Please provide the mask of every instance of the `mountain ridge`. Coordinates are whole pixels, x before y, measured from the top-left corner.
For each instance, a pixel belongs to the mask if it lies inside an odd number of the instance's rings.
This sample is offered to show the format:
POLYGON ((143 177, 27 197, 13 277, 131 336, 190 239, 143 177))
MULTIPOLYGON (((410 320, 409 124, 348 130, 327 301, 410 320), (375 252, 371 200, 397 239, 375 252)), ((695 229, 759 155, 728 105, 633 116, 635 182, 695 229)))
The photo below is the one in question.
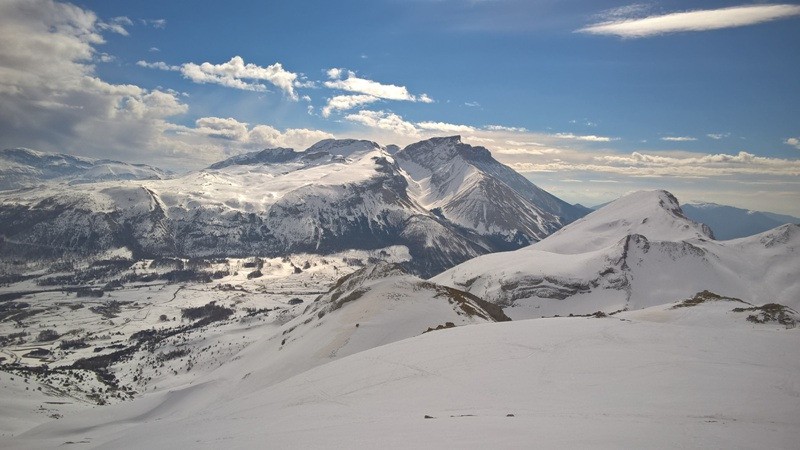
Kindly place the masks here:
MULTIPOLYGON (((402 150, 391 156, 387 149, 371 141, 349 139, 318 142, 302 152, 284 148, 270 149, 234 156, 201 170, 166 180, 86 184, 80 191, 44 186, 34 191, 0 193, 0 232, 5 238, 0 253, 17 258, 56 257, 66 254, 86 256, 127 248, 134 258, 175 257, 273 256, 298 252, 328 253, 350 249, 377 249, 399 245, 407 246, 413 257, 407 266, 417 273, 429 276, 480 254, 517 248, 560 228, 561 218, 536 212, 536 206, 509 187, 504 180, 493 178, 470 165, 484 186, 497 187, 476 198, 474 192, 457 185, 454 194, 466 215, 483 208, 498 208, 471 221, 452 220, 445 210, 429 209, 421 202, 403 165, 402 150), (493 217, 505 218, 506 223, 490 223, 493 217)), ((499 171, 509 170, 492 159, 487 149, 457 144, 450 138, 428 142, 431 156, 448 158, 458 164, 465 161, 456 154, 439 153, 444 148, 467 152, 499 171)), ((539 189, 526 181, 530 191, 539 189)))
POLYGON ((432 281, 465 290, 503 307, 506 313, 514 319, 556 315, 585 314, 600 310, 607 313, 623 309, 639 309, 664 303, 667 299, 683 297, 705 290, 759 304, 778 302, 797 309, 800 296, 800 282, 791 274, 800 273, 800 260, 797 256, 800 245, 800 226, 788 224, 751 237, 727 241, 714 241, 706 226, 692 221, 683 215, 675 197, 663 191, 631 193, 535 244, 515 251, 478 257, 433 277, 432 281))

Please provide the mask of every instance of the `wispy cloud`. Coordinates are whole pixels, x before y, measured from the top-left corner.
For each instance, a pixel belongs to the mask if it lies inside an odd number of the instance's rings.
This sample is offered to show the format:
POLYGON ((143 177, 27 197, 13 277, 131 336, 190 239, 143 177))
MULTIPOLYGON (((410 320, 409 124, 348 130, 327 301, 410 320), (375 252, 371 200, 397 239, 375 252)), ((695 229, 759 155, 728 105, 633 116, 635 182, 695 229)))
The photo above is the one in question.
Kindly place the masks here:
POLYGON ((515 127, 499 125, 488 125, 484 127, 484 128, 491 131, 496 131, 519 132, 524 132, 528 131, 525 128, 521 127, 515 127))
POLYGON ((141 60, 137 61, 136 65, 142 67, 146 68, 162 70, 167 71, 181 71, 181 66, 170 65, 162 61, 150 62, 145 61, 141 60))
POLYGON ((605 136, 589 135, 578 135, 571 133, 557 133, 552 136, 561 139, 574 140, 590 142, 609 142, 619 140, 619 138, 609 137, 605 136))
POLYGON ((800 15, 800 5, 784 4, 767 4, 763 5, 749 5, 707 10, 700 10, 677 12, 640 18, 634 16, 641 11, 635 8, 629 11, 623 11, 608 20, 580 28, 577 32, 601 35, 613 35, 625 38, 641 38, 679 32, 702 31, 747 26, 796 16, 800 15))
POLYGON ((166 28, 167 22, 165 19, 141 19, 140 21, 142 24, 146 26, 150 26, 157 29, 162 29, 166 28))
POLYGON ((711 139, 715 140, 719 140, 730 137, 730 133, 710 133, 706 135, 706 136, 711 139))
POLYGON ((785 144, 792 146, 800 150, 800 138, 794 137, 792 137, 785 140, 785 144))
POLYGON ((667 137, 663 137, 659 138, 663 141, 670 142, 686 142, 697 141, 697 138, 692 137, 688 136, 665 136, 667 137))
POLYGON ((124 36, 128 36, 129 34, 125 27, 126 26, 132 26, 133 22, 128 17, 124 16, 118 16, 120 17, 115 17, 105 22, 101 21, 96 24, 97 28, 102 31, 110 31, 124 36))

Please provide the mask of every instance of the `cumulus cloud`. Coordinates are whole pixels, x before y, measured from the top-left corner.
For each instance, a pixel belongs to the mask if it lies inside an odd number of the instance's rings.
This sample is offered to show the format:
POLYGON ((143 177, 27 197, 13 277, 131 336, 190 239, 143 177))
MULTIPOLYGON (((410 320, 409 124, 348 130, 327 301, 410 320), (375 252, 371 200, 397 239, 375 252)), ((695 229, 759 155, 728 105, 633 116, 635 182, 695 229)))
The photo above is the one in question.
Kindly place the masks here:
POLYGON ((697 139, 693 137, 687 136, 665 136, 667 137, 663 137, 659 138, 663 141, 670 142, 686 142, 697 141, 697 139))
POLYGON ((785 140, 785 144, 795 147, 795 148, 800 149, 800 138, 793 137, 785 140))
POLYGON ((335 138, 332 134, 318 130, 300 129, 288 129, 281 131, 269 125, 259 124, 252 126, 247 123, 239 121, 233 118, 205 117, 196 120, 194 128, 183 128, 182 134, 197 135, 229 141, 240 149, 268 147, 286 147, 300 149, 304 149, 317 142, 324 139, 335 138))
POLYGON ((148 90, 135 85, 107 83, 96 76, 92 62, 113 57, 98 51, 96 47, 104 43, 102 32, 120 32, 107 24, 128 25, 128 18, 116 18, 102 23, 94 13, 71 4, 45 0, 7 0, 0 3, 0 94, 0 144, 5 147, 24 146, 53 151, 73 151, 89 155, 122 158, 130 155, 131 149, 150 151, 154 149, 153 144, 168 126, 166 118, 186 112, 188 107, 173 94, 159 90, 148 90))
POLYGON ((379 111, 361 110, 356 113, 347 115, 345 119, 352 122, 361 124, 368 127, 388 131, 400 136, 418 136, 419 133, 416 127, 411 123, 406 121, 400 116, 391 112, 379 111))
POLYGON ((297 100, 298 96, 294 88, 299 75, 285 70, 279 62, 271 65, 262 67, 252 63, 245 63, 242 57, 235 56, 227 62, 219 64, 214 64, 207 62, 201 64, 187 63, 182 65, 180 71, 184 77, 196 83, 212 83, 238 89, 262 92, 267 91, 267 87, 259 81, 266 81, 279 88, 292 99, 297 100))
POLYGON ((679 32, 714 30, 752 25, 791 17, 800 15, 800 5, 784 4, 765 4, 740 6, 715 9, 678 12, 638 18, 641 8, 633 8, 627 11, 623 9, 618 10, 616 15, 603 22, 593 24, 578 30, 578 32, 601 35, 613 35, 625 38, 641 38, 679 32))
MULTIPOLYGON (((0 102, 0 148, 21 147, 148 163, 178 170, 203 167, 231 153, 277 146, 304 148, 320 140, 333 137, 330 133, 300 128, 281 130, 265 124, 248 124, 229 118, 203 117, 190 126, 173 124, 174 117, 187 113, 189 108, 181 99, 189 95, 169 89, 145 89, 136 85, 107 83, 95 75, 93 63, 112 57, 96 49, 104 43, 103 33, 117 32, 101 24, 112 23, 128 26, 127 20, 117 19, 103 22, 92 12, 70 4, 48 0, 7 0, 0 3, 0 102)), ((184 66, 171 66, 162 62, 150 63, 140 60, 139 66, 180 72, 184 66)), ((240 68, 251 70, 242 61, 241 67, 233 64, 233 74, 240 68)), ((209 74, 224 77, 226 73, 210 70, 209 74)))
POLYGON ((324 82, 325 87, 353 93, 355 95, 340 95, 330 98, 327 105, 323 108, 322 115, 327 118, 331 112, 338 110, 347 110, 380 100, 404 101, 426 103, 434 102, 427 94, 412 95, 406 87, 390 84, 386 84, 363 78, 358 77, 354 72, 339 68, 331 68, 326 72, 329 80, 324 82))
POLYGON ((245 63, 242 57, 234 56, 231 60, 220 64, 214 64, 206 62, 200 64, 192 63, 185 63, 178 66, 165 63, 160 61, 156 62, 139 61, 135 64, 143 67, 162 70, 179 72, 187 79, 200 84, 208 83, 217 84, 231 88, 259 92, 267 92, 268 88, 263 82, 268 82, 281 90, 290 98, 295 101, 300 99, 294 87, 309 87, 309 83, 298 74, 285 70, 281 64, 277 63, 267 66, 261 66, 251 63, 245 63))
POLYGON ((359 94, 354 95, 345 95, 335 96, 329 99, 327 103, 323 108, 321 113, 323 117, 329 117, 332 112, 338 110, 349 110, 359 106, 379 101, 379 98, 371 95, 359 94))
POLYGON ((271 126, 262 124, 252 125, 232 118, 206 117, 196 120, 194 129, 186 128, 184 133, 196 134, 213 138, 222 139, 241 144, 243 149, 253 145, 257 147, 288 147, 300 149, 306 148, 312 144, 324 139, 334 138, 332 134, 318 130, 300 129, 288 129, 281 131, 271 126))

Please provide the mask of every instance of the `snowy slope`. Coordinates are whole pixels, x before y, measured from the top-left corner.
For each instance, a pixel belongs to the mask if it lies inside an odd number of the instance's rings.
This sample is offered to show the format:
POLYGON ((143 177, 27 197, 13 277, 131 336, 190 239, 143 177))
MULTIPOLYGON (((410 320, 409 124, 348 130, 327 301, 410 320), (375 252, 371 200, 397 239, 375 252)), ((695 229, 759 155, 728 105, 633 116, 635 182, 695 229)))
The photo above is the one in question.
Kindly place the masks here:
POLYGON ((33 186, 49 181, 64 182, 75 184, 111 180, 143 180, 168 178, 168 174, 161 170, 153 167, 141 164, 131 164, 117 161, 80 157, 64 154, 50 153, 21 148, 0 150, 0 190, 16 189, 33 186))
POLYGON ((772 302, 783 303, 795 308, 800 307, 800 281, 796 275, 800 272, 800 226, 786 225, 750 238, 728 241, 714 241, 707 228, 685 218, 673 196, 663 191, 635 193, 620 199, 568 226, 542 241, 514 252, 486 255, 466 262, 435 277, 431 281, 465 290, 504 307, 507 314, 514 319, 556 315, 585 314, 600 310, 605 312, 654 306, 704 290, 739 298, 757 304, 772 302))
POLYGON ((258 373, 226 372, 227 396, 218 396, 224 382, 208 382, 44 424, 8 443, 14 447, 37 448, 75 442, 110 448, 260 447, 285 448, 445 448, 679 448, 794 448, 800 436, 797 401, 800 372, 797 331, 749 322, 731 310, 741 303, 723 300, 679 309, 666 305, 609 318, 562 318, 467 326, 434 332, 364 351, 314 368, 277 383, 258 383, 258 373), (248 390, 236 388, 249 381, 248 390))
POLYGON ((800 218, 744 209, 712 203, 696 202, 691 202, 682 206, 684 213, 692 220, 706 224, 713 230, 717 239, 725 240, 746 237, 766 231, 788 223, 800 223, 800 218))
POLYGON ((240 392, 244 395, 248 392, 282 380, 336 359, 425 333, 432 329, 509 320, 499 308, 458 290, 433 284, 408 274, 399 265, 383 263, 361 269, 339 280, 331 290, 308 305, 300 315, 284 325, 272 337, 254 345, 242 354, 239 363, 222 369, 224 373, 250 373, 248 377, 236 386, 226 385, 224 395, 229 395, 231 391, 240 392))
POLYGON ((583 211, 560 200, 539 188, 522 176, 494 159, 486 148, 467 145, 462 143, 459 136, 434 138, 409 145, 395 155, 409 180, 411 193, 418 202, 429 209, 434 209, 450 221, 485 236, 490 236, 517 247, 542 239, 565 224, 583 216, 583 211))

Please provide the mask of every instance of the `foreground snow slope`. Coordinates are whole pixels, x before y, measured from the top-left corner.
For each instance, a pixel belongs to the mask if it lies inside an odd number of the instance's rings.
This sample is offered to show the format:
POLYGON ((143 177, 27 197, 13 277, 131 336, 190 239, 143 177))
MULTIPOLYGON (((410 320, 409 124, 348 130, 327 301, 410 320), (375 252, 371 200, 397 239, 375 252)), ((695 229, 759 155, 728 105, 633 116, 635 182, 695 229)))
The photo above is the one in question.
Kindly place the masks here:
POLYGON ((666 191, 638 192, 622 198, 567 226, 540 242, 513 252, 486 255, 466 262, 435 277, 431 281, 465 290, 504 307, 507 314, 514 319, 556 315, 585 314, 600 310, 608 312, 624 309, 637 309, 657 305, 707 289, 757 304, 776 302, 798 308, 800 302, 800 225, 785 225, 758 235, 732 241, 714 241, 708 227, 691 221, 684 216, 676 199, 666 191))
POLYGON ((242 395, 339 358, 422 334, 440 326, 458 326, 508 320, 499 308, 454 289, 438 286, 408 274, 395 264, 380 264, 361 269, 339 280, 331 290, 306 307, 302 314, 284 325, 272 336, 252 346, 239 355, 238 362, 222 368, 208 379, 221 386, 220 396, 226 398, 236 391, 242 395), (231 383, 231 377, 239 378, 246 374, 250 374, 235 383, 231 383))
MULTIPOLYGON (((798 331, 748 322, 742 314, 731 311, 739 302, 723 300, 674 309, 671 304, 606 318, 558 318, 469 326, 433 332, 345 357, 277 383, 246 391, 230 390, 227 397, 216 397, 204 384, 48 423, 8 443, 16 447, 37 447, 76 443, 107 448, 175 448, 196 447, 255 448, 341 448, 346 447, 431 448, 451 447, 636 448, 712 447, 717 448, 795 448, 800 436, 800 352, 797 345, 798 331)), ((256 381, 257 374, 230 373, 227 382, 237 385, 242 377, 256 381)))

